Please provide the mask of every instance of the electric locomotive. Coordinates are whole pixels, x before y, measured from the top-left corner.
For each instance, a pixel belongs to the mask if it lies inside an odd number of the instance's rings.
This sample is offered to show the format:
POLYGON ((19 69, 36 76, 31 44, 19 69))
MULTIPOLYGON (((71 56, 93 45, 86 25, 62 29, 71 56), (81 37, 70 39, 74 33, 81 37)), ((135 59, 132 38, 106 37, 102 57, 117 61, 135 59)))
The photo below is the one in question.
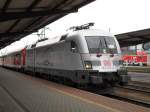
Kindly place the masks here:
POLYGON ((69 30, 69 32, 61 36, 58 36, 52 39, 49 39, 44 41, 38 42, 35 44, 28 47, 27 46, 26 53, 26 61, 25 68, 24 66, 25 71, 30 71, 36 73, 44 74, 48 76, 60 77, 63 81, 64 78, 78 84, 92 84, 96 85, 122 83, 127 83, 128 79, 127 70, 122 67, 121 53, 119 45, 117 40, 113 35, 108 32, 106 32, 99 30, 94 29, 90 29, 90 27, 94 25, 93 23, 89 23, 84 25, 71 27, 69 30))

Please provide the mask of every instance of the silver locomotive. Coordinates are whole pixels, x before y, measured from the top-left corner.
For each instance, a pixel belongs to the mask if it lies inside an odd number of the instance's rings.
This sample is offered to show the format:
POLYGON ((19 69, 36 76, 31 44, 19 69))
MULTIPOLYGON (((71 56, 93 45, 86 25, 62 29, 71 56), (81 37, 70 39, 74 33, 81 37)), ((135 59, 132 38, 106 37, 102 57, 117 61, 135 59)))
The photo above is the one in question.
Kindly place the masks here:
POLYGON ((37 73, 41 73, 46 74, 51 76, 55 76, 71 80, 73 82, 80 84, 95 84, 97 85, 102 84, 127 83, 128 81, 128 77, 126 69, 122 68, 121 52, 120 49, 117 39, 111 34, 109 32, 105 32, 100 30, 90 29, 89 27, 93 25, 93 23, 83 25, 69 28, 73 31, 61 36, 56 37, 52 39, 39 42, 34 45, 28 47, 26 53, 26 58, 25 71, 31 71, 37 73))

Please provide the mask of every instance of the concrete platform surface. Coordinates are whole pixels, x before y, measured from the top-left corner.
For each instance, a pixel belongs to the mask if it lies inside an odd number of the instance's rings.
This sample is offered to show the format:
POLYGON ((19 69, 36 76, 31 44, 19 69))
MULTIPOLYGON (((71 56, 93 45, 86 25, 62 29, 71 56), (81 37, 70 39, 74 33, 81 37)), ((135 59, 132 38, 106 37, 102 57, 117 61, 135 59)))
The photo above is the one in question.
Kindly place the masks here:
POLYGON ((5 91, 1 86, 0 89, 0 112, 13 112, 11 111, 18 112, 25 112, 21 109, 23 108, 19 108, 21 107, 15 102, 13 98, 12 99, 6 91, 5 93, 5 91))
POLYGON ((44 81, 44 83, 40 82, 41 79, 33 78, 35 80, 33 80, 29 78, 31 76, 24 75, 20 73, 2 68, 0 68, 0 112, 23 112, 21 111, 28 112, 134 112, 132 111, 141 112, 149 112, 150 110, 150 109, 130 104, 115 100, 115 101, 108 98, 100 97, 100 95, 96 95, 85 92, 89 95, 80 94, 80 90, 76 92, 76 96, 72 91, 72 95, 70 92, 69 94, 70 89, 69 88, 68 92, 69 93, 62 91, 66 89, 65 86, 60 86, 60 90, 59 87, 59 83, 56 88, 52 87, 54 84, 49 83, 49 81, 44 81), (101 101, 101 104, 96 102, 97 101, 91 101, 94 100, 92 99, 101 101), (110 108, 107 104, 106 101, 109 102, 110 108), (115 108, 111 107, 113 104, 115 108), (85 98, 84 96, 88 96, 90 96, 85 98))

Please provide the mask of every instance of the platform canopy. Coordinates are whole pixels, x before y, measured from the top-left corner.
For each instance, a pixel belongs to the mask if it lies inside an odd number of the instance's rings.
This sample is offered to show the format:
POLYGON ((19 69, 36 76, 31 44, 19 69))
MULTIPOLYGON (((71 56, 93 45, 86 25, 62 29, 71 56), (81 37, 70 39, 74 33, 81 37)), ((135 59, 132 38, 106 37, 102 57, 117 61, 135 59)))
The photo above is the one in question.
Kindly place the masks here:
POLYGON ((95 1, 93 0, 0 0, 0 44, 0 48, 2 48, 12 43, 13 42, 18 40, 25 36, 26 36, 49 24, 66 15, 70 13, 77 12, 79 8, 89 3, 95 1))
POLYGON ((125 33, 121 33, 123 34, 114 35, 117 37, 117 41, 118 40, 121 47, 125 47, 139 44, 143 43, 150 42, 150 29, 143 29, 145 30, 141 30, 125 33))

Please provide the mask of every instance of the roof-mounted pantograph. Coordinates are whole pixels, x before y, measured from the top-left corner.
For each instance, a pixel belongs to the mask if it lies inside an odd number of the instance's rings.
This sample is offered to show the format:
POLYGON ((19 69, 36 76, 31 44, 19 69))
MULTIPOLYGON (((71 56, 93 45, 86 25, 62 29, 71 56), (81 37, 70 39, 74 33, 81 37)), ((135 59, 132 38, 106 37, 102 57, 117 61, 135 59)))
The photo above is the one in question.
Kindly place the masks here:
POLYGON ((67 31, 70 30, 76 31, 79 30, 88 29, 93 26, 94 26, 94 23, 89 23, 85 24, 82 24, 84 25, 69 27, 71 28, 67 29, 67 31))

